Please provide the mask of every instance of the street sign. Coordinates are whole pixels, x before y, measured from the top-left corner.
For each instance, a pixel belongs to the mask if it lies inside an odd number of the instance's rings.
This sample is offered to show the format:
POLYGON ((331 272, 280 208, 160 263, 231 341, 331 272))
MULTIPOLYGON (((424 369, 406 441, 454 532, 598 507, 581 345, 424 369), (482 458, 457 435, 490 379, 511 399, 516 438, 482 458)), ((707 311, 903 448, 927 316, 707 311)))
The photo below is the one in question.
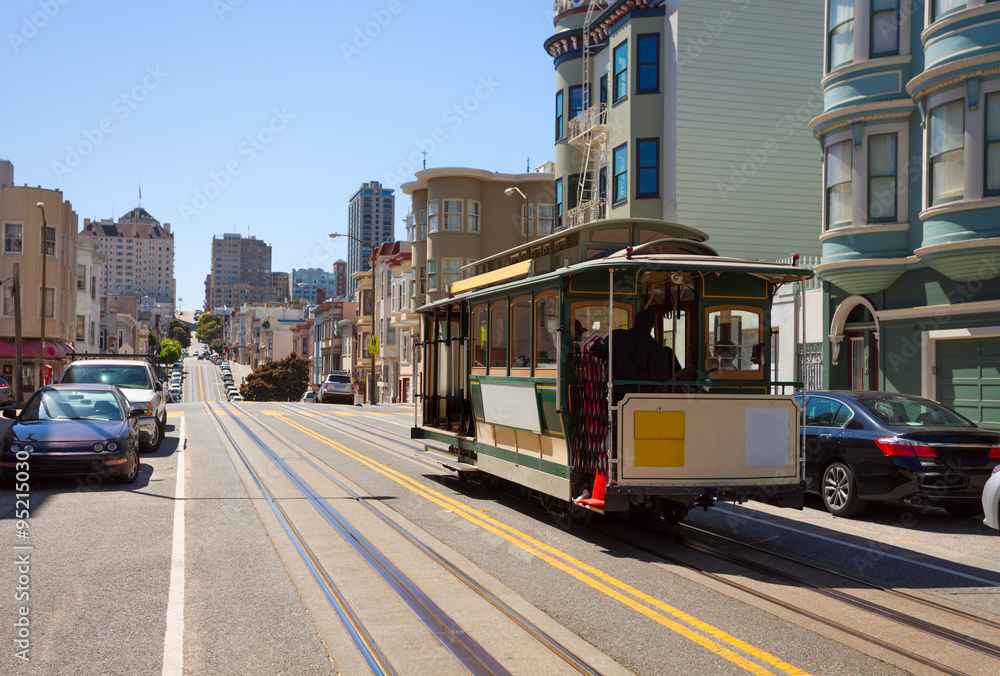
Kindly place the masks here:
POLYGON ((377 355, 380 349, 379 342, 377 336, 372 335, 369 341, 368 350, 369 355, 377 355))

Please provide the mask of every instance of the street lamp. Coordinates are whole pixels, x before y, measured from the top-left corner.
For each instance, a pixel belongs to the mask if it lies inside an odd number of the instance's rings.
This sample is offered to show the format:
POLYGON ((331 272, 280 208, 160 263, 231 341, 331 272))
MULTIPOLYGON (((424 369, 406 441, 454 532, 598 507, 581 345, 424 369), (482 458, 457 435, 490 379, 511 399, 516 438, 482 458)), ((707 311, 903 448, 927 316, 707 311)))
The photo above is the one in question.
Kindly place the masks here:
MULTIPOLYGON (((375 403, 375 366, 374 353, 369 349, 370 363, 369 388, 369 400, 373 406, 375 403)), ((375 272, 374 267, 372 267, 372 286, 370 298, 370 311, 372 335, 374 336, 376 327, 374 314, 375 272)), ((352 235, 339 233, 329 233, 329 237, 333 238, 340 237, 346 237, 369 249, 373 252, 374 246, 352 235)))
POLYGON ((45 329, 47 310, 46 296, 48 246, 47 237, 47 223, 44 208, 44 203, 40 201, 35 204, 41 211, 43 221, 41 233, 42 233, 42 278, 41 301, 40 346, 38 382, 37 388, 40 388, 43 383, 43 378, 45 355, 45 329))
POLYGON ((509 197, 516 193, 522 197, 524 201, 522 208, 522 236, 527 240, 529 235, 527 228, 528 197, 517 187, 509 187, 504 190, 505 195, 509 197))

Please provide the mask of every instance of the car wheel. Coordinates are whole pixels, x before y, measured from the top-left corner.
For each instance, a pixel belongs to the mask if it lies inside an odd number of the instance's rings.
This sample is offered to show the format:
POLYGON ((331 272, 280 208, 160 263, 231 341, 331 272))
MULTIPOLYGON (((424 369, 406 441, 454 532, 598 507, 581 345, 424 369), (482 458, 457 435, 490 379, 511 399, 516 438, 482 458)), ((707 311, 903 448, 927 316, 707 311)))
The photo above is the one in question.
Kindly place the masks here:
POLYGON ((982 513, 982 505, 981 500, 961 500, 959 501, 952 501, 946 502, 942 505, 949 514, 954 517, 963 518, 975 517, 982 513))
POLYGON ((858 497, 856 483, 852 471, 846 464, 839 462, 834 462, 827 467, 822 476, 820 489, 825 508, 833 515, 846 518, 856 516, 864 511, 866 503, 858 497))
POLYGON ((126 474, 116 476, 115 479, 118 483, 127 484, 134 483, 136 480, 139 472, 140 464, 139 457, 137 452, 133 452, 132 463, 132 469, 126 474))
POLYGON ((156 451, 161 447, 165 432, 165 415, 162 419, 158 419, 154 428, 154 438, 144 443, 145 449, 152 452, 156 451))

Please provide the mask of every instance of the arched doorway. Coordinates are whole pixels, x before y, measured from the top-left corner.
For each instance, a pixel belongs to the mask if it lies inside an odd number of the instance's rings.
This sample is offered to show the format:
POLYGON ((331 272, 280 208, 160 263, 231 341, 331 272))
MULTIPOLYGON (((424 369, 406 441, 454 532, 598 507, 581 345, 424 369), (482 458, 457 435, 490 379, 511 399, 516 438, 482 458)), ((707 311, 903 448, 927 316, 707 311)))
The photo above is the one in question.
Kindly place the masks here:
POLYGON ((832 360, 837 376, 832 386, 858 390, 880 390, 879 367, 879 341, 880 327, 875 308, 868 299, 862 296, 851 296, 843 301, 837 309, 831 322, 830 336, 832 360))

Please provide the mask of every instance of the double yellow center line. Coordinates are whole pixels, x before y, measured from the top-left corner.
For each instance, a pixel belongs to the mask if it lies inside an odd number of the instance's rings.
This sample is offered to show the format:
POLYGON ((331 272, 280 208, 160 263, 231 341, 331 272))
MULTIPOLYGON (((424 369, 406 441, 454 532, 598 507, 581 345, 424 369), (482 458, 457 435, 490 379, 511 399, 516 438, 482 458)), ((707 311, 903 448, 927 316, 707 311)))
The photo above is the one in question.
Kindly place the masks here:
POLYGON ((412 492, 448 510, 481 528, 494 534, 667 628, 758 676, 774 676, 773 672, 730 649, 730 646, 786 674, 794 676, 808 676, 806 672, 727 633, 657 599, 565 553, 434 490, 387 466, 377 462, 290 419, 282 411, 262 411, 314 439, 354 459, 373 470, 391 479, 412 492))

